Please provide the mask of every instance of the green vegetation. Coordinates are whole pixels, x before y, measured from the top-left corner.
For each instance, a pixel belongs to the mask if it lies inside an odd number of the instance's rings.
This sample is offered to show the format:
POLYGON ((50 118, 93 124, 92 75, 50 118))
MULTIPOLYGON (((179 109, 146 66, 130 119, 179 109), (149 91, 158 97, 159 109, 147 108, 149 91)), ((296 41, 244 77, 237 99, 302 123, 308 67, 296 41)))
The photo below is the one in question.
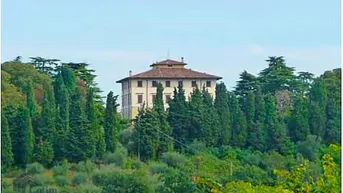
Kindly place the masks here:
POLYGON ((223 82, 216 85, 216 94, 214 99, 205 87, 198 86, 187 101, 182 86, 174 89, 174 96, 169 102, 167 111, 163 102, 163 85, 158 83, 153 109, 142 107, 132 127, 129 120, 123 119, 117 112, 117 96, 112 92, 108 93, 106 103, 102 101, 101 92, 94 80, 96 76, 86 63, 63 63, 58 60, 34 57, 30 63, 24 63, 18 59, 2 63, 2 106, 1 139, 2 153, 2 192, 14 192, 11 185, 14 178, 24 172, 32 175, 37 184, 69 192, 90 192, 157 193, 189 193, 274 192, 304 193, 311 192, 340 192, 341 180, 341 150, 340 146, 341 122, 341 69, 328 70, 318 77, 314 77, 311 73, 303 72, 296 74, 294 69, 287 66, 284 57, 270 57, 267 61, 269 66, 256 77, 246 71, 241 73, 235 89, 229 92, 223 82))

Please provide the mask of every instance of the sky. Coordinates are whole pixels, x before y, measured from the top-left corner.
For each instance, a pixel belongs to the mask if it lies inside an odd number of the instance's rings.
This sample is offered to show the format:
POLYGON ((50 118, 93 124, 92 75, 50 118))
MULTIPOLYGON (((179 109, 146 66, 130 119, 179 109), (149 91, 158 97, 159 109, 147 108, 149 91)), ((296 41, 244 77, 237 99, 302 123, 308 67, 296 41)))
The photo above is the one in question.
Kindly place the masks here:
POLYGON ((116 81, 127 76, 130 69, 135 74, 150 69, 149 64, 168 58, 178 60, 183 56, 191 69, 223 77, 222 81, 231 89, 235 86, 240 73, 245 70, 255 75, 267 66, 266 60, 268 56, 284 56, 288 66, 294 67, 298 71, 308 71, 318 75, 325 71, 340 67, 341 17, 339 0, 289 0, 285 1, 277 0, 247 0, 243 1, 231 0, 214 0, 210 1, 200 0, 176 0, 170 1, 164 0, 103 0, 99 1, 83 0, 60 0, 56 1, 36 0, 2 0, 2 44, 1 58, 2 62, 14 59, 18 55, 22 56, 25 62, 32 56, 40 56, 46 58, 57 58, 65 62, 86 62, 90 64, 90 68, 95 69, 98 76, 96 80, 105 95, 111 90, 120 96, 121 86, 116 81))

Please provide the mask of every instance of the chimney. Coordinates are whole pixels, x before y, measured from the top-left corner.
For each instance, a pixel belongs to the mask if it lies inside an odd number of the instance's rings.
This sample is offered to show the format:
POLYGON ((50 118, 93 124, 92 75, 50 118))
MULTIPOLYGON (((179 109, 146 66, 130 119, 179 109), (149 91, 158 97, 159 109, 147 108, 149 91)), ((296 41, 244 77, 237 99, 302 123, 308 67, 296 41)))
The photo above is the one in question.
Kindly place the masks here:
POLYGON ((133 76, 132 75, 132 71, 130 69, 129 73, 129 77, 133 76))
POLYGON ((181 57, 181 62, 184 63, 184 57, 181 57))

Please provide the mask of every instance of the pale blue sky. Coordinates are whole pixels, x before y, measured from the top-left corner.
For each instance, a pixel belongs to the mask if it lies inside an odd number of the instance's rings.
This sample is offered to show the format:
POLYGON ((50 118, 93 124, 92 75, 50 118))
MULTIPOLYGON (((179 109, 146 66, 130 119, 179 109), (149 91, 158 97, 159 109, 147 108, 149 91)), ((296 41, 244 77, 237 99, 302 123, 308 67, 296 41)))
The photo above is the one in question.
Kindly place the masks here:
POLYGON ((88 62, 97 73, 99 85, 106 93, 111 90, 120 95, 120 85, 114 82, 128 75, 128 71, 132 70, 134 74, 149 69, 151 63, 166 58, 169 49, 171 59, 178 59, 183 56, 188 64, 188 68, 221 76, 228 87, 234 86, 240 72, 244 70, 255 74, 267 66, 265 59, 271 55, 284 55, 288 65, 294 67, 299 71, 310 71, 317 75, 328 69, 340 67, 340 0, 334 0, 247 0, 243 1, 223 0, 204 1, 206 0, 176 0, 170 1, 164 0, 127 0, 123 1, 113 0, 92 1, 88 0, 60 0, 56 1, 36 0, 2 0, 2 61, 10 60, 21 54, 26 61, 30 56, 39 56, 49 58, 57 58, 67 62, 88 62))

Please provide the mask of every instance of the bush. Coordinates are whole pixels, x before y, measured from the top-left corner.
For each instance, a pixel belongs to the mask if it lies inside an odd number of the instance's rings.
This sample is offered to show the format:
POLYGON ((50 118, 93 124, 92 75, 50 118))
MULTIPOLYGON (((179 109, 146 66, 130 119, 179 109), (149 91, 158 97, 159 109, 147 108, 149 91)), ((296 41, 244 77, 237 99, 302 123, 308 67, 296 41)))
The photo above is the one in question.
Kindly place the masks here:
POLYGON ((139 192, 140 193, 147 193, 152 192, 151 185, 150 187, 148 177, 146 174, 139 172, 134 172, 130 170, 115 169, 113 170, 106 170, 100 169, 100 170, 96 172, 93 176, 93 183, 97 186, 102 188, 104 192, 116 192, 135 193, 139 192))
POLYGON ((51 176, 50 176, 46 174, 38 174, 34 175, 34 178, 37 185, 47 185, 51 183, 53 181, 51 176))
POLYGON ((69 179, 65 176, 55 176, 55 184, 61 187, 64 187, 70 184, 69 179))
POLYGON ((184 165, 187 161, 186 157, 183 155, 176 152, 167 152, 163 154, 161 158, 163 162, 169 165, 169 166, 176 167, 180 167, 184 165))
POLYGON ((82 172, 77 172, 74 176, 72 180, 72 184, 74 185, 78 185, 82 183, 85 183, 89 178, 87 174, 82 172))
POLYGON ((152 174, 156 174, 165 172, 169 169, 167 164, 163 163, 155 162, 150 162, 148 166, 150 171, 152 174))
POLYGON ((296 151, 302 154, 303 156, 311 161, 314 161, 318 156, 319 150, 320 148, 321 138, 314 135, 309 135, 306 140, 301 142, 297 143, 296 151))
POLYGON ((86 160, 88 161, 80 162, 75 166, 75 170, 78 172, 84 172, 88 174, 91 174, 94 170, 95 168, 96 170, 96 165, 92 162, 90 160, 86 160))
POLYGON ((187 148, 186 151, 188 154, 193 155, 198 155, 200 151, 201 152, 207 151, 206 150, 206 144, 200 141, 194 140, 190 145, 191 148, 187 148))
POLYGON ((37 174, 41 173, 44 169, 44 166, 41 164, 36 162, 34 163, 28 164, 26 168, 26 172, 29 174, 37 174))
POLYGON ((131 168, 134 169, 140 169, 142 167, 143 163, 137 160, 132 160, 131 163, 131 168))
POLYGON ((80 192, 89 193, 102 193, 102 189, 92 184, 81 184, 75 188, 80 192))
POLYGON ((119 150, 117 150, 113 153, 109 153, 104 156, 104 162, 107 164, 113 164, 113 163, 117 165, 117 166, 124 167, 125 167, 126 161, 126 157, 125 153, 119 150))
POLYGON ((53 174, 55 176, 62 176, 67 175, 69 169, 69 165, 67 164, 60 164, 62 165, 57 165, 52 168, 53 174))

